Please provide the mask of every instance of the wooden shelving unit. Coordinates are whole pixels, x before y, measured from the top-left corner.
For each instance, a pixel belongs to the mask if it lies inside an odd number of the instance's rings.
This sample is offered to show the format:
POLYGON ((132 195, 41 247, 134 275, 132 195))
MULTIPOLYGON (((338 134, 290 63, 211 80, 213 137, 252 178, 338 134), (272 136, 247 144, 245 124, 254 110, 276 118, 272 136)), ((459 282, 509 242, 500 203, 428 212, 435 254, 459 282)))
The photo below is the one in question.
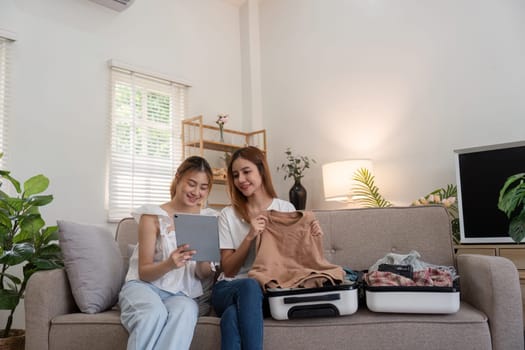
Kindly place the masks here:
POLYGON ((232 152, 246 146, 256 146, 266 153, 266 129, 250 132, 245 132, 224 128, 223 130, 225 142, 219 142, 219 127, 211 125, 203 124, 202 115, 182 120, 182 134, 184 157, 194 154, 204 155, 204 150, 208 150, 226 152, 232 152))
MULTIPOLYGON (((223 129, 224 141, 220 142, 220 131, 219 126, 204 124, 202 116, 196 116, 182 120, 182 138, 183 158, 193 155, 199 155, 205 157, 212 165, 214 173, 221 174, 223 176, 214 176, 214 184, 226 186, 226 166, 225 161, 219 159, 224 158, 225 154, 230 154, 241 148, 248 146, 254 146, 260 148, 265 154, 267 150, 266 129, 249 132, 245 132, 226 128, 223 129), (213 166, 214 163, 223 163, 218 166, 213 166)), ((229 203, 208 203, 208 207, 221 208, 229 203)))

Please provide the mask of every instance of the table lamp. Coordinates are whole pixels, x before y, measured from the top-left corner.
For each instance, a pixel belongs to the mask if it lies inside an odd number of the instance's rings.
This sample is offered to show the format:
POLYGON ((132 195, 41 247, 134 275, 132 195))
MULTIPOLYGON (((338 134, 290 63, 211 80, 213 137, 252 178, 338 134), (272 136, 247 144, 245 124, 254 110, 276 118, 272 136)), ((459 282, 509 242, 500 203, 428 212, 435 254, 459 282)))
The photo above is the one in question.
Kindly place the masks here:
POLYGON ((351 202, 351 194, 352 188, 355 182, 353 179, 355 173, 358 169, 365 168, 372 172, 372 161, 368 159, 352 159, 348 160, 338 161, 325 164, 322 167, 323 181, 325 200, 328 201, 351 202))

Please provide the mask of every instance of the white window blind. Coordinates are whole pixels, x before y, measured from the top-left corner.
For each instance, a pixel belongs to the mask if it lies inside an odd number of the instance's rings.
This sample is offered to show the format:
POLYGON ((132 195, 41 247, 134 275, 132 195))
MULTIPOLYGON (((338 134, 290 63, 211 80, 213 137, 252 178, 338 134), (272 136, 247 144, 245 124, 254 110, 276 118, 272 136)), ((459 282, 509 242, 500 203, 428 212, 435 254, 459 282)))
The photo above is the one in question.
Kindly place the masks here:
POLYGON ((9 92, 9 47, 11 40, 4 38, 0 35, 0 152, 4 152, 4 156, 0 160, 0 168, 4 169, 8 157, 7 146, 7 131, 9 92))
POLYGON ((121 68, 111 66, 111 99, 112 103, 111 120, 111 145, 108 181, 108 221, 117 221, 129 215, 133 209, 143 204, 160 204, 170 199, 169 188, 176 169, 180 163, 182 155, 181 138, 181 122, 185 114, 187 89, 186 85, 121 68))

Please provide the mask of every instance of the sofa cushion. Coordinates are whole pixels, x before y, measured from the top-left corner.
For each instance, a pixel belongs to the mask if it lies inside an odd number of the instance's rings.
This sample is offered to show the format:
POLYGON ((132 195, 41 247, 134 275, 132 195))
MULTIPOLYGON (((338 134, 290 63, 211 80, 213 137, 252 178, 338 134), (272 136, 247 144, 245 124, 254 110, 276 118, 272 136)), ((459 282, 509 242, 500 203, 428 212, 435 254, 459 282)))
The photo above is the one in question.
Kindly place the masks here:
POLYGON ((58 220, 59 232, 59 240, 63 255, 65 268, 75 301, 80 310, 85 313, 96 313, 106 310, 114 305, 118 299, 118 295, 123 282, 123 263, 118 245, 109 231, 101 227, 58 220))
MULTIPOLYGON (((281 321, 270 319, 264 319, 264 349, 387 349, 391 350, 412 349, 437 350, 448 349, 464 349, 491 350, 491 335, 486 315, 477 310, 467 303, 462 303, 459 313, 444 315, 377 313, 373 313, 363 306, 353 315, 328 318, 310 318, 281 321)), ((197 349, 207 349, 206 344, 198 344, 197 349)), ((199 327, 195 332, 194 338, 201 336, 199 327)), ((193 339, 192 348, 197 341, 193 339)))
MULTIPOLYGON (((264 321, 264 349, 391 349, 422 349, 429 350, 452 349, 491 349, 491 338, 486 315, 477 310, 469 304, 462 302, 459 313, 444 315, 406 314, 373 313, 362 306, 355 314, 347 316, 298 319, 279 321, 267 317, 264 321)), ((110 310, 96 315, 76 314, 58 315, 51 321, 50 338, 51 349, 72 349, 79 350, 88 349, 106 350, 126 349, 128 334, 120 322, 120 314, 115 310, 110 310)), ((197 324, 191 346, 191 350, 218 349, 220 342, 220 317, 200 317, 197 324)))

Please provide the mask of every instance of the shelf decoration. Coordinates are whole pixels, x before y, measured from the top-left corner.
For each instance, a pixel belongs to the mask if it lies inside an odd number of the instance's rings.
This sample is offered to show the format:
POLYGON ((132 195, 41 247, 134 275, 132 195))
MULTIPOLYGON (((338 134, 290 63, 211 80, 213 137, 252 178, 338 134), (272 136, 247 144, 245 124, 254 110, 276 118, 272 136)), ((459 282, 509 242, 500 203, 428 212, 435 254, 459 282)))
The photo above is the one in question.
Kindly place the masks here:
POLYGON ((300 180, 304 177, 305 170, 310 168, 310 163, 316 163, 315 160, 306 156, 296 155, 293 154, 289 147, 285 152, 286 158, 286 162, 277 167, 277 171, 281 170, 285 172, 284 179, 290 178, 294 178, 294 184, 289 192, 289 198, 291 203, 295 206, 296 210, 304 210, 306 205, 307 193, 306 189, 302 185, 300 180))
POLYGON ((267 149, 266 136, 266 129, 246 132, 223 127, 230 117, 225 114, 221 114, 209 124, 203 124, 203 115, 199 115, 183 119, 181 125, 182 153, 183 159, 192 155, 198 155, 204 157, 210 161, 212 165, 217 167, 212 169, 213 173, 212 184, 218 184, 218 191, 213 188, 213 196, 215 200, 219 200, 219 203, 208 203, 208 207, 221 208, 230 204, 224 187, 227 183, 226 170, 233 152, 248 145, 258 147, 266 154, 267 149), (226 142, 219 142, 219 130, 222 135, 226 142))
POLYGON ((213 168, 212 170, 213 176, 213 180, 216 181, 225 181, 227 178, 227 173, 225 168, 213 168))
POLYGON ((224 124, 228 121, 229 115, 227 114, 219 114, 217 119, 216 121, 216 125, 217 123, 219 127, 220 137, 220 142, 224 143, 224 124))

